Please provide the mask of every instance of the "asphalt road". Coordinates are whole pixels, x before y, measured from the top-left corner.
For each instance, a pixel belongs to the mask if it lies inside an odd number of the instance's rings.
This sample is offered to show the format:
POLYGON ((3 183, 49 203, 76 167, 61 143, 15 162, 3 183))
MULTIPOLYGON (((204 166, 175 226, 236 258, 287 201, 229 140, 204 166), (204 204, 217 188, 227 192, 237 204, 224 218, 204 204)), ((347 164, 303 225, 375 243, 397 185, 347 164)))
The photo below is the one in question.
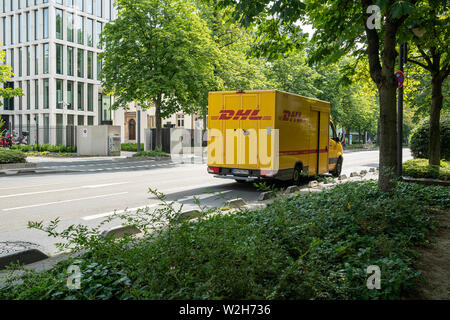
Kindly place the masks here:
MULTIPOLYGON (((22 242, 39 248, 49 254, 55 253, 56 249, 54 245, 57 241, 40 231, 27 229, 27 221, 41 221, 48 222, 59 217, 61 228, 74 224, 84 224, 90 226, 95 226, 116 210, 133 209, 146 206, 156 208, 159 202, 156 197, 148 192, 149 188, 155 189, 167 195, 167 199, 176 201, 187 209, 195 207, 194 196, 200 198, 202 205, 221 207, 229 199, 241 197, 249 202, 257 200, 259 191, 249 184, 239 184, 232 180, 218 179, 207 173, 205 164, 175 163, 171 161, 129 161, 111 158, 106 160, 90 159, 85 160, 38 162, 38 168, 75 170, 71 173, 0 177, 0 249, 7 242, 22 242)), ((358 171, 378 166, 378 151, 364 151, 344 154, 343 174, 348 174, 353 171, 358 171)), ((409 150, 404 148, 404 161, 412 158, 409 150)), ((114 222, 104 228, 120 224, 119 222, 114 222)))

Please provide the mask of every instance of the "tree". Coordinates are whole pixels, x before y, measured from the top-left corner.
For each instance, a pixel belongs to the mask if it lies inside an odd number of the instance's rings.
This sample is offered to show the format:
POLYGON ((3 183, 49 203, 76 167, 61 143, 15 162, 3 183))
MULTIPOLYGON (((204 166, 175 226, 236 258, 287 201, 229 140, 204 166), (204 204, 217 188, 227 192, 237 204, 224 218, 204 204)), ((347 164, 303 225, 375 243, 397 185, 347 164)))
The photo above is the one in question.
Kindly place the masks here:
MULTIPOLYGON (((4 50, 0 50, 0 82, 5 83, 13 76, 12 67, 4 63, 6 54, 4 50)), ((19 88, 6 88, 0 87, 0 98, 12 98, 16 96, 23 96, 23 91, 19 88)), ((6 124, 5 124, 4 120, 0 118, 0 136, 2 136, 5 130, 4 128, 6 124)), ((0 101, 0 107, 2 104, 1 99, 0 101)))
POLYGON ((318 48, 312 58, 319 60, 327 58, 335 61, 344 55, 350 53, 357 58, 368 56, 370 75, 379 92, 380 106, 380 172, 378 185, 382 191, 390 191, 396 184, 397 153, 396 98, 396 79, 394 75, 397 55, 396 49, 398 32, 409 15, 414 8, 417 1, 371 0, 352 1, 344 0, 308 0, 302 1, 268 0, 255 1, 247 0, 240 1, 232 0, 224 0, 224 3, 233 3, 239 11, 238 18, 243 16, 242 22, 249 24, 253 22, 263 26, 260 30, 268 30, 267 36, 274 40, 280 39, 281 47, 271 46, 271 50, 279 50, 284 48, 286 44, 297 39, 292 31, 298 23, 301 18, 311 23, 316 30, 313 39, 318 48), (378 31, 367 23, 371 16, 371 12, 367 13, 369 6, 379 5, 380 13, 383 23, 378 31), (278 28, 266 28, 272 25, 278 28), (360 46, 364 42, 368 46, 360 46))
POLYGON ((448 15, 447 1, 437 0, 429 0, 420 2, 419 10, 415 10, 410 19, 411 21, 420 24, 413 29, 416 36, 412 36, 410 32, 406 36, 412 39, 408 42, 413 44, 412 55, 408 55, 408 62, 419 66, 428 71, 431 75, 431 102, 429 112, 430 119, 429 152, 429 165, 439 165, 441 156, 440 151, 440 115, 443 105, 444 96, 442 90, 444 81, 450 74, 449 46, 448 42, 450 25, 448 15))
POLYGON ((156 119, 156 145, 160 148, 162 144, 161 127, 162 118, 181 110, 189 113, 204 100, 204 94, 210 88, 215 86, 215 80, 212 63, 217 57, 217 49, 212 40, 207 26, 199 16, 196 8, 190 1, 174 0, 117 0, 115 3, 118 10, 117 19, 106 25, 102 34, 102 41, 105 46, 105 50, 101 57, 104 62, 102 73, 102 84, 107 92, 115 95, 117 99, 113 107, 123 106, 132 101, 142 102, 143 107, 147 108, 154 104, 156 119))

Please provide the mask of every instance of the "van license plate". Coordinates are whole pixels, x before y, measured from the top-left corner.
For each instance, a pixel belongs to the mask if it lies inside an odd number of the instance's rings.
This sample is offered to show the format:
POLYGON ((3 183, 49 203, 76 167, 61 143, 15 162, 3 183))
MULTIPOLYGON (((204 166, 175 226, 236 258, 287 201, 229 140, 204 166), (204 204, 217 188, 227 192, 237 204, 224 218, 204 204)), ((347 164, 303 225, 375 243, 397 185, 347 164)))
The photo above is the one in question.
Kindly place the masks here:
POLYGON ((247 175, 249 174, 249 170, 233 169, 232 172, 233 174, 242 175, 247 175))

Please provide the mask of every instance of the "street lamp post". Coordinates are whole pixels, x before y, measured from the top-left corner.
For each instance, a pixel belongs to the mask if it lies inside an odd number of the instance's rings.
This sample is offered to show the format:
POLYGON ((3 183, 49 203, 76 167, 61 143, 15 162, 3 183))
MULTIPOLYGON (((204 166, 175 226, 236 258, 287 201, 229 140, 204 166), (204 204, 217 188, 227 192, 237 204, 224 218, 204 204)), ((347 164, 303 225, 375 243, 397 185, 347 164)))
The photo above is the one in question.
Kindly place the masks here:
POLYGON ((141 150, 141 138, 140 134, 141 120, 141 111, 140 106, 141 108, 141 104, 139 101, 137 104, 137 152, 140 152, 141 150))

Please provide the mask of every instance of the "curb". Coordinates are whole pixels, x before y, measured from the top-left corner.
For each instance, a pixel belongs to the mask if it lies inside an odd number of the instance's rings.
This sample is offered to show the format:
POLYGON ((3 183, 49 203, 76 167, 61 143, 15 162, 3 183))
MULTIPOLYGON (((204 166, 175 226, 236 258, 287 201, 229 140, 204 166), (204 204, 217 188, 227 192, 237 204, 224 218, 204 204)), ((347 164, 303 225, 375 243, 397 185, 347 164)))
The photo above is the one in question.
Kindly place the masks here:
POLYGON ((417 178, 407 177, 403 177, 400 179, 404 182, 410 183, 414 183, 426 185, 448 186, 450 186, 450 181, 441 180, 437 179, 425 178, 417 178))
POLYGON ((26 249, 26 250, 15 252, 11 254, 0 256, 0 270, 4 268, 12 263, 29 264, 47 259, 49 258, 47 255, 36 249, 26 249))
POLYGON ((85 171, 69 170, 64 170, 44 171, 38 171, 39 169, 35 170, 10 170, 13 171, 9 173, 6 171, 0 171, 0 175, 3 176, 8 176, 27 175, 31 175, 46 174, 50 174, 69 173, 83 172, 85 171))
POLYGON ((133 226, 118 226, 110 229, 106 231, 106 230, 101 233, 101 236, 105 238, 109 236, 111 236, 114 238, 120 238, 125 236, 126 235, 133 235, 141 233, 141 230, 133 226))
POLYGON ((266 191, 268 192, 263 192, 259 195, 258 200, 258 201, 262 201, 274 198, 278 195, 273 191, 266 191))
POLYGON ((226 206, 230 207, 231 208, 238 208, 242 207, 246 205, 246 202, 241 198, 235 198, 237 199, 228 200, 226 204, 226 206))
POLYGON ((183 211, 180 216, 180 219, 185 220, 189 220, 200 217, 202 215, 200 211, 194 209, 192 210, 183 211))
POLYGON ((11 163, 9 164, 0 164, 0 170, 17 169, 21 169, 34 168, 38 167, 36 163, 11 163))

